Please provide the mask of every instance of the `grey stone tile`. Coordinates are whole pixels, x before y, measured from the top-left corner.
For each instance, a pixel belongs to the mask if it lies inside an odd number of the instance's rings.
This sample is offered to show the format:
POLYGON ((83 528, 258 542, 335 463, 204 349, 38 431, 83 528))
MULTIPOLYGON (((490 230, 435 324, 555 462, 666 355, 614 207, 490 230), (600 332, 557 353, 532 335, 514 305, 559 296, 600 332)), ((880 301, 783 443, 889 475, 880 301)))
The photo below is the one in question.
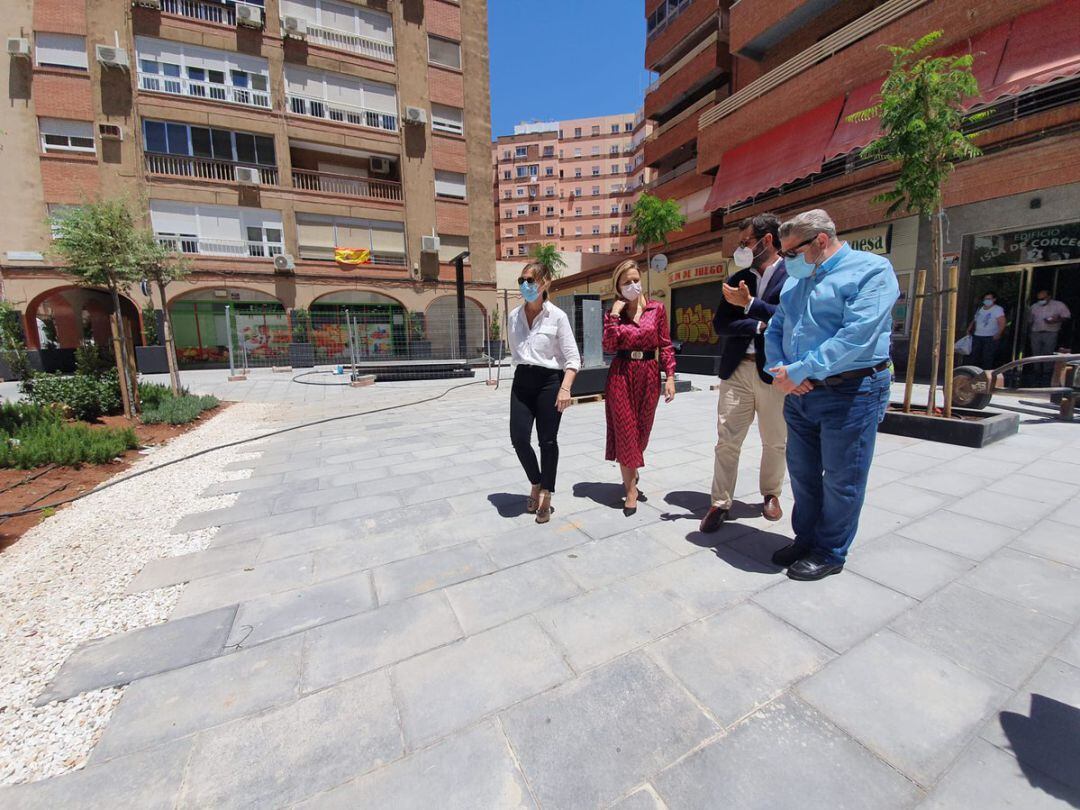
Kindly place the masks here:
POLYGON ((864 504, 859 517, 859 522, 855 539, 856 544, 864 543, 890 533, 895 532, 910 522, 911 518, 871 504, 864 504))
POLYGON ((904 483, 895 482, 877 488, 869 492, 866 497, 866 502, 870 504, 907 517, 914 518, 924 515, 940 507, 946 502, 947 498, 916 487, 910 486, 904 483))
POLYGON ((261 539, 302 529, 310 528, 315 525, 315 512, 313 508, 289 512, 282 515, 269 516, 223 527, 215 534, 209 545, 215 547, 255 539, 261 539))
POLYGON ((1080 570, 1044 559, 1006 549, 981 564, 961 580, 966 585, 1070 622, 1080 620, 1080 570))
POLYGON ((1006 692, 1003 688, 968 672, 940 655, 923 648, 887 630, 876 635, 827 665, 824 669, 795 688, 802 697, 838 725, 920 785, 930 786, 961 750, 1006 692))
MULTIPOLYGON (((641 534, 652 538, 662 543, 680 556, 687 556, 701 551, 701 546, 692 541, 700 535, 697 531, 698 525, 698 520, 663 520, 658 523, 654 523, 635 530, 641 534)), ((724 532, 737 528, 738 524, 732 524, 730 528, 725 525, 724 532)))
POLYGON ((241 603, 227 644, 250 647, 275 638, 289 635, 372 609, 376 603, 369 572, 362 572, 323 582, 303 588, 273 594, 241 603))
POLYGON ((1080 569, 1080 541, 1078 541, 1076 528, 1050 520, 1042 520, 1034 527, 1017 538, 1010 544, 1011 548, 1071 566, 1080 569))
POLYGON ((897 534, 973 560, 982 560, 989 556, 1018 535, 1018 531, 1007 526, 970 517, 946 510, 942 510, 920 520, 897 529, 897 534))
POLYGON ((313 554, 306 554, 263 563, 193 581, 182 592, 173 611, 173 616, 187 616, 227 605, 234 604, 268 594, 302 587, 311 583, 314 578, 313 554))
POLYGON ((789 580, 754 596, 754 600, 773 613, 836 651, 844 652, 864 638, 890 622, 894 617, 916 604, 912 599, 850 572, 845 572, 818 582, 806 583, 789 580))
POLYGON ((241 478, 228 480, 213 484, 203 491, 202 497, 211 497, 220 495, 245 492, 251 490, 256 490, 273 487, 280 483, 281 475, 277 476, 266 476, 258 478, 241 478))
POLYGON ((979 451, 949 462, 942 470, 946 469, 952 473, 963 475, 968 475, 980 477, 985 476, 990 472, 996 476, 1003 476, 1019 470, 1025 465, 1019 462, 1003 460, 999 458, 990 458, 985 456, 986 450, 979 451))
POLYGON ((949 509, 960 514, 978 518, 1007 526, 1019 530, 1026 530, 1053 511, 1057 504, 1048 504, 998 492, 984 490, 967 496, 950 504, 949 509))
MULTIPOLYGON (((302 494, 314 492, 318 487, 319 479, 309 479, 304 481, 289 483, 279 483, 259 488, 250 487, 239 493, 237 500, 237 504, 273 501, 284 496, 294 496, 298 497, 302 494)), ((298 508, 315 505, 301 503, 298 508)), ((267 510, 273 510, 273 504, 267 504, 267 510)), ((265 479, 248 479, 250 481, 261 482, 265 479)), ((292 511, 287 508, 276 511, 292 511)))
POLYGON ((747 598, 753 593, 775 583, 779 577, 776 567, 764 565, 731 549, 721 546, 714 550, 704 550, 658 567, 634 578, 642 587, 664 593, 671 600, 684 606, 695 617, 710 614, 747 598))
POLYGON ((1049 515, 1049 519, 1075 527, 1080 527, 1080 499, 1073 499, 1049 515))
POLYGON ((621 508, 615 509, 609 506, 600 506, 577 513, 572 517, 571 522, 579 529, 594 539, 601 539, 633 529, 642 527, 660 520, 660 512, 648 503, 639 503, 637 513, 629 518, 623 515, 621 508))
POLYGON ((868 492, 902 479, 908 476, 908 472, 880 465, 872 465, 868 477, 867 488, 868 492))
POLYGON ((685 692, 644 655, 627 656, 509 710, 502 715, 504 727, 528 780, 542 807, 594 807, 606 805, 718 731, 717 726, 698 707, 685 692))
POLYGON ((550 558, 542 558, 447 588, 445 592, 456 614, 467 634, 472 634, 525 614, 534 612, 548 605, 566 600, 580 593, 581 589, 550 558))
POLYGON ((412 750, 466 726, 486 715, 499 710, 566 680, 572 674, 534 619, 526 617, 519 620, 423 654, 394 666, 392 672, 406 738, 412 750))
POLYGON ((389 468, 372 464, 359 469, 351 468, 343 472, 336 472, 319 480, 320 487, 334 487, 353 484, 361 486, 357 488, 363 488, 367 483, 391 477, 393 472, 389 468))
POLYGON ((354 499, 316 507, 316 523, 326 523, 353 518, 363 517, 401 507, 402 503, 400 498, 391 494, 381 494, 377 495, 365 495, 354 499))
POLYGON ((457 496, 467 493, 478 491, 482 489, 473 478, 463 477, 450 480, 411 486, 400 492, 400 496, 406 507, 430 501, 457 496))
POLYGON ((399 757, 403 750, 387 673, 378 672, 331 688, 252 718, 244 718, 196 735, 180 804, 186 807, 265 807, 286 805, 335 786, 399 757))
POLYGON ((724 727, 729 726, 786 690, 791 684, 815 672, 835 655, 831 651, 755 605, 746 602, 700 622, 696 622, 649 646, 646 650, 690 690, 724 727))
POLYGON ((874 454, 873 464, 882 466, 906 472, 910 474, 916 473, 929 472, 941 464, 943 460, 929 457, 924 454, 912 452, 909 448, 874 454))
POLYGON ((376 533, 390 532, 396 529, 423 527, 455 516, 449 502, 444 499, 413 506, 407 509, 391 508, 372 514, 364 514, 359 522, 361 528, 369 532, 376 533))
POLYGON ((1060 484, 1065 483, 1080 487, 1080 466, 1075 462, 1076 456, 1074 452, 1072 462, 1068 463, 1051 459, 1041 458, 1029 465, 1021 469, 1021 473, 1051 481, 1060 484))
POLYGON ((550 524, 542 525, 533 524, 501 533, 480 538, 478 542, 499 567, 508 567, 580 545, 591 539, 566 521, 558 521, 554 517, 550 524))
POLYGON ((273 560, 285 558, 338 546, 357 543, 364 532, 359 526, 359 519, 351 519, 297 530, 281 534, 276 534, 261 541, 257 562, 261 564, 273 560))
POLYGON ((632 530, 615 536, 589 542, 553 557, 574 580, 585 590, 591 590, 676 559, 678 555, 663 544, 636 530, 632 530))
MULTIPOLYGON (((1076 496, 1080 488, 1080 480, 1073 483, 1063 480, 1053 480, 1047 477, 1042 477, 1042 472, 1036 472, 1033 467, 997 480, 988 486, 987 490, 1056 506, 1076 496), (1029 471, 1033 474, 1024 474, 1029 471)), ((1077 465, 1059 465, 1068 470, 1075 470, 1077 465)))
POLYGON ((63 700, 87 691, 125 684, 138 679, 205 660, 221 653, 236 609, 231 606, 198 615, 171 621, 89 642, 75 650, 64 663, 56 676, 37 701, 38 706, 54 700, 63 700))
POLYGON ((442 593, 430 593, 314 628, 304 634, 304 665, 302 687, 306 693, 411 657, 459 639, 463 633, 442 593))
POLYGON ((923 599, 963 574, 976 564, 972 561, 897 535, 890 535, 879 539, 864 547, 854 547, 846 567, 866 577, 917 599, 923 599))
POLYGON ((957 472, 947 467, 933 472, 913 474, 903 479, 903 483, 916 487, 956 498, 962 497, 986 488, 995 479, 957 472))
POLYGON ((150 560, 128 586, 127 593, 132 594, 173 585, 251 565, 255 562, 261 545, 260 541, 255 540, 187 554, 150 560))
POLYGON ((629 795, 612 806, 612 810, 668 810, 650 786, 645 786, 629 795))
POLYGON ((1080 805, 1080 791, 1067 786, 1019 763, 1015 758, 982 740, 976 740, 942 778, 925 802, 919 805, 920 810, 952 810, 1022 808, 1026 810, 1067 810, 1080 805))
POLYGON ((192 740, 179 740, 154 749, 98 765, 93 765, 52 778, 0 789, 0 805, 10 810, 53 810, 78 807, 88 810, 112 810, 119 807, 137 807, 141 810, 170 810, 175 807, 184 777, 184 770, 192 740))
MULTIPOLYGON (((357 498, 356 487, 352 485, 321 489, 312 488, 307 491, 297 491, 287 494, 283 493, 274 497, 271 509, 272 513, 276 515, 305 508, 313 508, 350 501, 357 498)), ((318 481, 313 479, 312 483, 317 485, 318 481)), ((299 484, 290 484, 289 486, 296 486, 299 484)))
POLYGON ((373 570, 373 576, 380 603, 384 604, 438 588, 464 581, 496 570, 496 566, 477 543, 468 543, 386 564, 373 570))
POLYGON ((710 810, 736 807, 740 810, 860 810, 910 807, 921 794, 914 785, 835 727, 820 714, 791 696, 785 696, 760 710, 719 739, 654 777, 652 781, 667 807, 682 810, 710 810), (781 763, 777 772, 766 763, 781 763))
POLYGON ((410 531, 376 532, 370 533, 357 529, 355 536, 350 542, 339 542, 315 551, 315 566, 320 578, 326 579, 373 568, 398 560, 406 559, 423 553, 426 549, 421 535, 410 531))
POLYGON ((283 473, 282 478, 283 483, 290 483, 313 479, 324 480, 336 474, 351 471, 352 465, 345 463, 334 463, 327 460, 317 461, 313 459, 305 459, 301 461, 293 461, 271 468, 275 472, 283 473))
POLYGON ((181 534, 196 530, 259 519, 269 515, 269 508, 267 504, 262 502, 255 502, 191 514, 180 519, 171 530, 171 534, 181 534))
POLYGON ((294 700, 298 697, 301 661, 301 638, 295 637, 222 656, 137 681, 126 690, 93 753, 94 763, 137 751, 294 700))
POLYGON ((505 740, 493 723, 486 722, 446 740, 303 803, 297 807, 315 810, 369 808, 393 808, 397 810, 478 810, 483 807, 510 810, 531 810, 536 807, 505 740))
POLYGON ((1080 626, 1058 647, 1055 653, 1056 657, 1080 669, 1080 626))

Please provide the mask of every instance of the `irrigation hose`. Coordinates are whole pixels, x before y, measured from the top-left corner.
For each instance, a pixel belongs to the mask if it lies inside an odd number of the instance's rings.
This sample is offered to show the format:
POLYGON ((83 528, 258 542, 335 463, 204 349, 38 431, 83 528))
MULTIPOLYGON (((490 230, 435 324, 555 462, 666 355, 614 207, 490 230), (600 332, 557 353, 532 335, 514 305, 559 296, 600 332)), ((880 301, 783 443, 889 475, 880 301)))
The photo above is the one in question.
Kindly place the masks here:
POLYGON ((9 513, 0 513, 0 520, 32 514, 66 505, 123 483, 170 466, 218 451, 302 429, 366 415, 375 414, 425 404, 439 400, 457 389, 475 385, 485 384, 485 380, 477 380, 450 387, 437 395, 418 400, 365 411, 343 414, 287 427, 266 433, 204 449, 107 482, 85 492, 59 501, 9 513))

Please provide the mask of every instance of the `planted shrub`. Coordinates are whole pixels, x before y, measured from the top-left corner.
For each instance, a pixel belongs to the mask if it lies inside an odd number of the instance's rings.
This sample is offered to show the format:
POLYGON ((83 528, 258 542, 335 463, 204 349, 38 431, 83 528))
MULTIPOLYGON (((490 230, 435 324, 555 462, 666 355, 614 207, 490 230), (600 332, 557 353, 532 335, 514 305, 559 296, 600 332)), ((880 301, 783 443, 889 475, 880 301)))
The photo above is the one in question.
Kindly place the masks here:
POLYGON ((205 411, 213 409, 220 404, 218 398, 211 396, 199 396, 186 395, 178 397, 167 397, 155 408, 145 407, 142 416, 143 422, 147 424, 155 424, 164 423, 173 425, 184 424, 194 421, 205 411))
MULTIPOLYGON (((166 400, 173 397, 171 389, 169 386, 156 383, 140 382, 138 385, 138 391, 141 404, 144 409, 153 409, 157 408, 166 400)), ((185 388, 181 388, 181 395, 187 395, 189 391, 185 388)))
POLYGON ((56 407, 46 407, 25 403, 5 403, 0 408, 0 467, 14 467, 27 469, 52 463, 67 466, 77 466, 87 463, 106 463, 127 450, 138 446, 138 441, 133 429, 92 428, 81 424, 66 424, 56 407))
POLYGON ((60 374, 37 374, 22 381, 21 388, 32 404, 43 406, 57 404, 68 407, 75 418, 87 421, 92 421, 103 415, 119 413, 122 407, 118 378, 114 370, 97 377, 82 375, 67 376, 60 374))

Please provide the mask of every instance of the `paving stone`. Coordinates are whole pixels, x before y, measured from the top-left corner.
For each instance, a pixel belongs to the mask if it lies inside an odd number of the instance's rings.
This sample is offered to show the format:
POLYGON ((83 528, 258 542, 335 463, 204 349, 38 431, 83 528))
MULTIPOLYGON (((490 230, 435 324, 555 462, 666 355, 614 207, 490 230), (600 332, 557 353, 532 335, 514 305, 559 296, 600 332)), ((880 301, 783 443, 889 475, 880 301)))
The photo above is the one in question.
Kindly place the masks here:
POLYGON ((550 558, 542 558, 447 588, 446 594, 467 635, 475 633, 572 597, 580 593, 581 589, 550 558))
POLYGON ((276 476, 267 476, 259 478, 241 478, 228 480, 213 484, 206 488, 202 493, 202 497, 211 497, 220 495, 238 493, 272 487, 280 483, 281 475, 276 476))
POLYGON ((403 751, 389 680, 383 671, 350 681, 257 716, 238 720, 196 735, 180 804, 184 806, 225 808, 283 806, 328 789, 398 758, 403 751))
POLYGON ((350 542, 339 542, 315 551, 315 564, 321 578, 332 578, 359 571, 371 569, 391 562, 417 556, 424 553, 425 549, 422 536, 410 531, 367 534, 360 529, 350 542))
POLYGON ((1006 549, 981 564, 961 580, 964 584, 1072 623, 1080 619, 1080 570, 1044 559, 1006 549))
POLYGON ((949 510, 960 514, 989 521, 1019 530, 1026 530, 1053 511, 1056 505, 1038 502, 1025 498, 987 490, 982 490, 950 503, 949 510))
POLYGON ((311 629, 304 634, 304 664, 302 687, 304 692, 310 692, 403 660, 459 639, 463 634, 443 593, 429 593, 311 629))
POLYGON ((919 517, 940 507, 946 502, 947 498, 904 483, 892 483, 877 488, 868 493, 866 497, 866 502, 895 513, 913 518, 919 517))
POLYGON ((282 559, 314 551, 319 551, 340 545, 355 544, 364 532, 359 526, 359 518, 310 527, 268 537, 261 542, 257 562, 261 564, 271 560, 282 559))
POLYGON ((755 595, 753 599, 771 612, 838 652, 843 652, 888 623, 896 616, 916 604, 913 600, 885 587, 847 571, 820 581, 808 583, 789 580, 755 595))
POLYGON ((498 808, 502 810, 531 810, 536 807, 505 740, 493 723, 487 722, 328 792, 316 796, 297 807, 322 810, 363 808, 405 810, 478 810, 482 808, 498 808))
POLYGON ((140 680, 128 687, 93 752, 94 764, 137 751, 294 700, 299 696, 302 639, 295 637, 222 656, 140 680))
POLYGON ((289 512, 282 515, 269 516, 223 527, 212 538, 210 545, 214 547, 255 539, 261 539, 302 529, 310 528, 315 525, 315 508, 289 512))
POLYGON ((940 464, 942 460, 930 458, 923 454, 915 453, 906 448, 874 454, 873 466, 883 466, 913 474, 931 471, 940 464))
POLYGON ((407 509, 392 508, 372 514, 363 515, 359 522, 362 529, 372 533, 382 533, 408 527, 420 527, 453 517, 454 513, 448 502, 444 499, 413 506, 407 509))
POLYGON ((880 465, 872 465, 868 476, 867 487, 868 492, 902 479, 908 476, 908 472, 880 465))
POLYGON ((289 635, 372 609, 377 605, 369 573, 363 572, 342 577, 295 590, 290 590, 240 603, 229 639, 228 645, 250 647, 275 638, 289 635))
POLYGON ((648 503, 639 503, 636 514, 628 518, 622 514, 621 507, 617 509, 607 506, 599 506, 575 514, 570 522, 593 539, 601 539, 630 530, 642 527, 660 520, 660 512, 648 503))
POLYGON ((364 495, 351 500, 316 507, 316 523, 327 523, 345 519, 363 517, 401 507, 402 502, 396 495, 388 494, 364 495))
POLYGON ((261 502, 255 502, 191 514, 180 519, 171 530, 171 534, 181 534, 210 527, 223 526, 234 523, 239 523, 262 518, 270 514, 268 504, 261 502))
POLYGON ((1076 462, 1073 454, 1074 461, 1067 463, 1049 459, 1041 458, 1030 465, 1021 469, 1021 473, 1051 481, 1059 484, 1066 483, 1074 485, 1080 485, 1080 466, 1076 462))
POLYGON ((864 547, 854 547, 846 567, 866 577, 917 599, 923 599, 971 569, 976 564, 972 561, 897 535, 888 535, 864 547))
POLYGON ((128 586, 127 593, 132 594, 173 585, 229 571, 254 564, 262 542, 255 540, 187 554, 150 560, 128 586))
POLYGON ((173 810, 184 778, 184 769, 192 743, 189 739, 175 741, 154 749, 66 773, 56 777, 10 787, 0 787, 0 805, 9 810, 53 810, 76 807, 87 810, 111 810, 122 807, 136 807, 142 810, 173 810))
MULTIPOLYGON (((311 489, 306 491, 295 491, 289 494, 281 494, 273 497, 271 511, 275 515, 306 508, 314 508, 351 501, 358 497, 355 485, 343 486, 321 489, 315 489, 314 485, 319 484, 317 479, 310 482, 311 489)), ((297 486, 298 484, 286 485, 297 486)), ((309 482, 299 482, 305 484, 309 482)))
POLYGON ((661 566, 640 575, 634 579, 644 586, 664 593, 672 600, 683 605, 696 617, 713 613, 745 599, 755 592, 777 582, 779 576, 775 567, 763 564, 731 549, 721 546, 713 550, 705 550, 661 566))
POLYGON ((1025 810, 1066 810, 1080 806, 1080 792, 1019 763, 1016 759, 982 740, 976 740, 941 780, 924 803, 919 805, 920 810, 953 810, 1021 808, 1025 810))
POLYGON ((948 468, 935 471, 911 475, 903 479, 903 483, 926 490, 957 498, 985 489, 995 479, 956 472, 948 468))
POLYGON ((1080 541, 1078 541, 1076 528, 1050 520, 1042 520, 1034 527, 1017 538, 1010 544, 1011 548, 1071 566, 1080 569, 1080 541))
POLYGON ((329 476, 353 470, 352 465, 347 463, 335 463, 327 459, 316 461, 312 459, 304 459, 303 463, 297 462, 291 462, 271 468, 275 472, 283 473, 282 480, 285 484, 312 479, 324 480, 329 476))
POLYGON ((755 710, 788 688, 791 684, 817 671, 834 656, 832 652, 755 605, 746 602, 701 622, 696 622, 649 646, 646 650, 682 682, 725 728, 755 710))
POLYGON ((910 807, 920 795, 918 788, 835 727, 825 717, 789 695, 760 710, 720 738, 654 777, 652 783, 668 808, 683 810, 718 810, 723 807, 744 810, 860 810, 910 807))
POLYGON ((1075 527, 1080 527, 1080 497, 1070 501, 1049 515, 1049 519, 1061 523, 1075 527))
POLYGON ((1033 610, 959 584, 953 584, 893 621, 892 628, 912 641, 943 654, 967 668, 987 675, 1003 683, 1016 687, 1025 680, 1066 632, 1068 625, 1033 610))
POLYGON ((523 771, 542 807, 595 807, 607 805, 718 731, 717 727, 676 683, 643 654, 623 658, 502 713, 503 724, 523 771))
POLYGON ((374 569, 373 574, 380 604, 384 604, 467 580, 494 571, 496 567, 482 547, 474 542, 416 556, 384 565, 374 569))
MULTIPOLYGON (((661 520, 660 522, 647 525, 635 531, 659 541, 680 556, 688 556, 701 550, 702 546, 694 542, 701 534, 697 532, 698 520, 661 520)), ((730 528, 734 529, 739 525, 733 523, 730 528)), ((728 531, 730 527, 725 527, 724 532, 728 531)))
POLYGON ((1080 668, 1080 626, 1058 647, 1055 653, 1056 657, 1076 667, 1080 668))
POLYGON ((56 700, 64 700, 80 693, 129 683, 138 679, 205 660, 221 653, 236 610, 235 605, 225 608, 91 641, 76 649, 66 660, 53 680, 35 703, 41 705, 56 700))
MULTIPOLYGON (((880 508, 872 504, 864 504, 859 517, 859 522, 854 543, 861 544, 898 530, 910 522, 911 518, 886 509, 880 508)), ((790 532, 788 536, 793 536, 794 532, 790 532)))
POLYGON ((888 630, 876 635, 827 665, 824 669, 796 687, 799 694, 823 714, 920 785, 929 786, 937 779, 1007 692, 1002 687, 968 672, 939 654, 919 646, 888 630))
POLYGON ((478 542, 501 569, 578 546, 589 541, 589 537, 570 524, 553 517, 552 521, 545 525, 528 525, 505 532, 480 538, 478 542))
MULTIPOLYGON (((1042 471, 1035 473, 1034 468, 1025 468, 1018 472, 995 481, 987 487, 987 491, 996 492, 1056 506, 1076 496, 1080 486, 1080 480, 1070 484, 1067 479, 1052 479, 1048 477, 1042 477, 1042 471)), ((1068 470, 1074 470, 1076 465, 1055 465, 1068 470)))
POLYGON ((632 793, 623 799, 612 805, 612 810, 668 810, 662 802, 652 789, 648 785, 632 793))
MULTIPOLYGON (((239 493, 236 503, 243 504, 272 501, 288 496, 298 496, 316 491, 319 483, 319 479, 311 479, 300 482, 278 483, 257 488, 250 487, 239 493)), ((246 480, 262 483, 265 479, 248 479, 246 480)), ((267 509, 272 510, 274 504, 267 504, 267 509)), ((301 504, 292 508, 303 508, 305 504, 301 504)), ((281 509, 277 512, 292 511, 289 509, 281 509)))
POLYGON ((566 680, 572 673, 533 618, 524 618, 407 660, 391 668, 401 711, 401 719, 409 748, 414 749, 464 727, 488 714, 499 710, 566 680))
POLYGON ((302 587, 312 583, 314 576, 313 556, 311 553, 262 563, 241 569, 192 581, 182 592, 173 611, 173 616, 187 616, 231 604, 235 604, 269 594, 302 587))
POLYGON ((896 534, 972 560, 983 560, 1016 537, 1020 532, 1010 527, 945 510, 941 511, 897 529, 896 534))
POLYGON ((678 555, 663 544, 635 529, 618 535, 586 543, 564 553, 554 555, 553 559, 585 590, 591 590, 676 559, 678 555))

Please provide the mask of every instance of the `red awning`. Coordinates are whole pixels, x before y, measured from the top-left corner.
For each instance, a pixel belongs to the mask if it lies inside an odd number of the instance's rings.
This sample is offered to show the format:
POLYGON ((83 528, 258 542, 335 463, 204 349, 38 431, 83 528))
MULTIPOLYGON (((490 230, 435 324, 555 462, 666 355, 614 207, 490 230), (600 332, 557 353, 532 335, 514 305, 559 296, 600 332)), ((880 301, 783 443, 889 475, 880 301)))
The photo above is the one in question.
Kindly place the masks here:
POLYGON ((943 56, 956 56, 972 52, 975 56, 972 67, 972 73, 976 80, 980 89, 980 96, 968 100, 965 104, 965 109, 973 107, 986 102, 987 92, 993 85, 1010 35, 1011 22, 1006 22, 983 31, 968 39, 955 44, 944 51, 943 56))
POLYGON ((1035 86, 1044 85, 1054 80, 1080 73, 1080 0, 1059 0, 1037 10, 1022 15, 1013 20, 1012 27, 993 85, 985 92, 983 102, 988 103, 1003 97, 1015 95, 1035 86))
POLYGON ((825 147, 833 132, 844 101, 842 95, 781 124, 755 138, 730 149, 722 155, 717 175, 705 209, 709 211, 728 206, 762 192, 820 171, 825 147))
POLYGON ((849 93, 839 120, 824 152, 824 161, 866 146, 881 134, 880 119, 876 117, 864 122, 848 122, 847 117, 854 113, 868 108, 880 100, 878 95, 883 81, 879 79, 854 89, 849 93))

